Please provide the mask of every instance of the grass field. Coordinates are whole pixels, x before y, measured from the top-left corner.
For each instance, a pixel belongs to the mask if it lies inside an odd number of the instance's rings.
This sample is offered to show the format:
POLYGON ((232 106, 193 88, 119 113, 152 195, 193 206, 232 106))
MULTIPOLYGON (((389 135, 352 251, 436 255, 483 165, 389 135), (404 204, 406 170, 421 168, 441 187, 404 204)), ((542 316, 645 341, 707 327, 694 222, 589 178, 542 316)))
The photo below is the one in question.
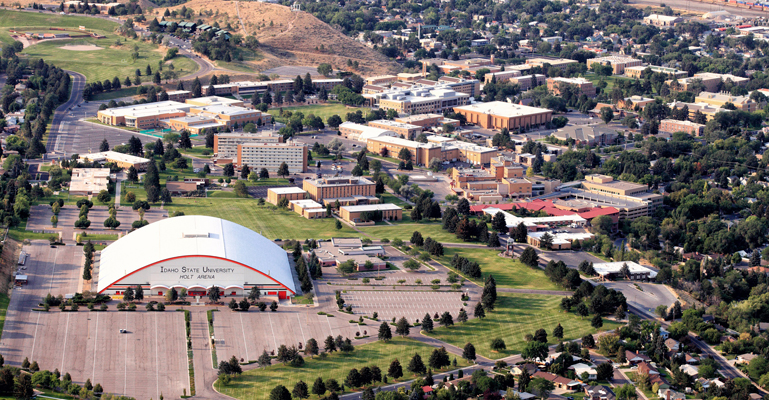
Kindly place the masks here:
MULTIPOLYGON (((350 354, 333 353, 323 360, 318 357, 313 359, 305 358, 305 366, 298 368, 280 365, 250 370, 235 379, 228 385, 215 384, 215 389, 224 394, 238 399, 249 400, 269 400, 270 391, 277 385, 284 385, 290 392, 299 380, 304 381, 311 388, 316 378, 321 377, 325 380, 333 378, 342 384, 350 369, 355 368, 360 369, 365 366, 377 365, 385 375, 392 360, 398 359, 405 375, 400 381, 413 379, 412 375, 406 368, 410 360, 416 352, 426 364, 433 347, 411 339, 405 339, 396 337, 388 343, 378 342, 357 346, 354 352, 350 354)), ((457 358, 458 367, 464 367, 468 365, 464 360, 457 358)), ((311 395, 310 399, 317 399, 317 395, 311 395)), ((455 358, 450 353, 450 359, 455 358)), ((389 384, 394 382, 389 378, 389 384)))
POLYGON ((254 199, 226 199, 204 198, 174 198, 172 204, 167 204, 166 208, 170 211, 181 211, 188 215, 207 215, 225 219, 237 223, 255 231, 270 239, 292 239, 303 240, 307 238, 324 239, 334 237, 357 237, 361 235, 345 225, 339 230, 335 229, 334 219, 329 218, 308 220, 293 212, 286 210, 272 210, 266 205, 260 207, 254 199))
POLYGON ((602 80, 602 78, 607 82, 607 86, 605 89, 605 93, 613 89, 615 85, 615 82, 622 80, 630 80, 632 79, 620 76, 612 76, 602 77, 596 74, 592 73, 586 73, 585 78, 593 82, 595 87, 598 82, 602 80))
MULTIPOLYGON (((534 334, 537 329, 544 328, 549 335, 549 345, 558 342, 550 335, 559 322, 564 329, 564 340, 575 339, 598 331, 591 327, 589 317, 583 319, 573 314, 564 314, 558 307, 561 300, 560 296, 530 295, 498 292, 498 299, 495 310, 482 319, 473 319, 463 324, 457 324, 449 328, 437 328, 430 336, 462 348, 467 343, 474 343, 477 353, 489 358, 497 359, 521 352, 526 343, 525 334, 534 334), (503 338, 507 349, 498 353, 493 353, 489 344, 496 338, 503 338)), ((610 330, 620 325, 606 320, 601 330, 610 330)), ((468 308, 472 309, 473 303, 468 308)))
POLYGON ((121 89, 115 90, 108 92, 103 92, 92 96, 90 99, 96 101, 109 100, 127 97, 133 96, 137 95, 137 87, 131 86, 133 87, 122 87, 121 89))
MULTIPOLYGON (((22 31, 35 31, 52 27, 72 28, 77 30, 80 25, 92 31, 105 35, 105 39, 97 39, 92 37, 45 41, 26 48, 22 53, 33 58, 42 58, 59 67, 84 74, 89 82, 108 79, 118 76, 122 80, 127 76, 133 78, 135 69, 140 68, 143 74, 142 79, 147 81, 153 78, 144 74, 144 69, 149 64, 154 72, 166 51, 151 43, 127 39, 113 33, 118 24, 101 19, 78 16, 43 14, 16 11, 0 10, 0 42, 9 43, 13 40, 7 29, 14 29, 22 31), (67 45, 96 45, 102 50, 80 51, 67 50, 60 47, 67 45), (134 62, 129 55, 133 52, 134 46, 138 47, 139 58, 134 62), (123 43, 119 46, 114 46, 119 38, 123 43)), ((173 62, 177 76, 181 77, 197 70, 196 62, 184 57, 176 57, 173 62)))
MULTIPOLYGON (((437 223, 401 223, 390 226, 388 225, 379 225, 372 227, 360 227, 359 229, 376 239, 381 239, 386 238, 391 240, 400 239, 406 242, 410 239, 414 231, 420 231, 424 238, 430 237, 440 242, 449 243, 462 243, 462 240, 458 239, 455 235, 442 229, 440 221, 437 223)), ((408 209, 403 212, 408 215, 408 209)))
MULTIPOLYGON (((547 278, 542 270, 530 268, 519 261, 498 256, 499 250, 479 248, 449 248, 445 247, 444 256, 438 260, 449 268, 451 264, 451 260, 456 253, 480 264, 483 275, 492 274, 494 277, 498 286, 521 289, 560 290, 565 290, 552 282, 547 278)), ((483 279, 475 279, 479 284, 483 284, 483 279)))
MULTIPOLYGON (((339 115, 344 122, 347 113, 354 112, 360 109, 364 114, 370 109, 364 108, 348 107, 340 103, 330 103, 326 104, 318 104, 294 107, 283 107, 283 111, 297 111, 302 112, 305 116, 312 114, 321 118, 326 122, 331 115, 339 115)), ((268 109, 268 113, 274 116, 277 122, 284 122, 284 118, 279 118, 280 108, 268 109)))
POLYGON ((10 302, 9 296, 5 293, 0 293, 0 335, 2 335, 8 307, 10 302))

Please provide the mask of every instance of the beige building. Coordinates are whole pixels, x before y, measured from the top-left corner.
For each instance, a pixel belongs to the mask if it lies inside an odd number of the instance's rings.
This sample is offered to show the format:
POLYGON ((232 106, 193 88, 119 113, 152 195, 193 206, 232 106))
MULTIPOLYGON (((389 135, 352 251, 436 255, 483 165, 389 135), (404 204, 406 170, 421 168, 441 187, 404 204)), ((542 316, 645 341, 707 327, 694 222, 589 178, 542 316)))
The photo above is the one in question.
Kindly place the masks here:
POLYGON ((111 163, 116 165, 119 168, 126 170, 133 166, 138 171, 144 171, 151 160, 144 158, 112 151, 106 151, 104 152, 94 153, 82 155, 79 155, 79 161, 97 162, 103 165, 107 163, 111 163))
POLYGON ((409 139, 415 139, 423 130, 422 126, 388 120, 375 120, 370 122, 367 124, 371 127, 383 129, 395 132, 398 136, 409 139))
POLYGON ((86 196, 97 195, 103 190, 108 190, 110 179, 110 168, 73 168, 71 176, 71 180, 69 188, 69 194, 76 196, 86 196))
POLYGON ((292 186, 288 187, 269 188, 267 192, 267 202, 272 204, 277 205, 281 199, 285 198, 289 201, 298 200, 304 200, 307 196, 307 192, 297 187, 292 186))
POLYGON ((192 97, 192 93, 191 91, 181 90, 177 90, 175 91, 171 91, 167 92, 168 98, 169 101, 184 102, 192 97))
POLYGON ((468 104, 470 96, 465 93, 457 92, 444 85, 437 85, 433 87, 414 87, 407 89, 391 89, 385 92, 371 95, 365 95, 364 98, 367 99, 370 106, 376 106, 384 110, 388 110, 392 109, 399 113, 414 114, 437 113, 461 105, 468 104))
POLYGON ((611 176, 596 174, 586 175, 583 185, 588 190, 601 193, 605 193, 617 195, 630 196, 648 192, 648 186, 624 181, 617 181, 611 176))
POLYGON ((505 128, 512 130, 522 128, 527 128, 544 125, 550 121, 552 116, 552 111, 547 109, 526 106, 510 103, 498 101, 483 103, 477 103, 466 106, 455 107, 454 111, 465 116, 467 123, 476 124, 484 128, 491 129, 500 129, 505 128))
POLYGON ((635 59, 630 57, 616 56, 604 56, 606 57, 592 58, 587 60, 586 64, 589 70, 590 70, 593 64, 597 63, 603 66, 608 65, 612 66, 614 75, 624 74, 626 67, 640 66, 643 64, 642 60, 635 59))
POLYGON ((732 104, 739 110, 750 112, 756 111, 757 103, 751 100, 749 96, 732 96, 728 94, 719 94, 706 92, 702 92, 697 96, 695 98, 695 102, 708 104, 720 108, 728 103, 732 104))
POLYGON ((289 208, 300 215, 307 219, 314 219, 323 218, 327 217, 326 209, 320 204, 313 200, 307 199, 303 199, 301 200, 293 200, 289 201, 289 208))
POLYGON ((351 122, 347 120, 338 127, 340 135, 348 139, 355 140, 366 143, 368 139, 381 136, 398 136, 397 133, 389 129, 385 129, 373 126, 369 126, 351 122))
MULTIPOLYGON (((578 63, 577 61, 569 59, 561 59, 563 58, 555 59, 536 58, 532 58, 525 61, 526 64, 532 67, 543 67, 544 65, 548 65, 551 67, 555 67, 561 69, 563 72, 569 65, 578 63)), ((510 69, 507 66, 506 69, 510 69)))
POLYGON ((518 85, 521 91, 526 91, 533 88, 546 84, 546 76, 539 74, 535 74, 531 75, 518 76, 509 78, 509 82, 518 85))
POLYGON ((354 225, 362 225, 368 223, 373 225, 376 222, 364 217, 368 215, 371 219, 375 213, 379 213, 383 221, 398 221, 402 219, 402 208, 394 204, 386 203, 384 204, 357 205, 351 206, 342 206, 339 211, 340 217, 344 220, 354 225))
POLYGON ((698 84, 698 83, 702 83, 705 92, 710 92, 715 93, 720 91, 721 84, 729 81, 738 86, 746 86, 750 80, 749 78, 740 77, 729 74, 722 74, 704 72, 698 73, 691 77, 682 78, 675 81, 666 81, 672 91, 693 91, 698 84))
POLYGON ((492 83, 493 79, 499 83, 507 81, 511 78, 521 76, 523 73, 519 70, 507 70, 499 72, 491 73, 487 73, 484 78, 484 84, 492 83))
POLYGON ((441 114, 428 113, 426 114, 419 114, 396 118, 394 119, 396 122, 419 126, 425 129, 433 127, 439 127, 446 123, 450 124, 456 127, 459 127, 459 121, 457 120, 446 118, 441 114))
POLYGON ((677 102, 673 102, 667 105, 673 109, 680 109, 686 106, 688 110, 689 118, 692 122, 696 120, 696 115, 699 113, 703 114, 706 118, 706 121, 710 121, 714 118, 717 113, 722 112, 730 112, 730 110, 723 109, 713 105, 705 103, 691 103, 677 102))
POLYGON ((643 72, 648 69, 655 73, 660 73, 665 74, 674 79, 686 78, 688 74, 687 72, 672 68, 650 65, 646 66, 634 66, 625 68, 625 75, 630 78, 641 79, 643 72))
POLYGON ((672 27, 684 21, 681 17, 673 16, 669 16, 657 14, 652 14, 643 18, 645 24, 661 27, 672 27))
POLYGON ((191 109, 191 105, 174 101, 157 102, 105 109, 97 111, 97 118, 101 123, 114 126, 126 126, 141 129, 151 129, 158 126, 160 120, 175 117, 181 117, 186 116, 187 112, 191 109))
POLYGON ((371 85, 386 86, 394 82, 398 81, 398 77, 394 75, 383 75, 379 76, 369 77, 365 79, 366 84, 371 85))
POLYGON ((303 181, 303 189, 307 191, 310 198, 316 201, 357 196, 368 196, 370 197, 375 195, 375 183, 365 178, 359 177, 337 177, 333 178, 308 179, 303 181))
POLYGON ((480 87, 480 81, 476 79, 469 79, 459 78, 448 76, 442 76, 438 78, 438 83, 446 85, 454 91, 467 94, 472 97, 476 96, 481 94, 480 87))
POLYGON ((584 94, 589 97, 596 97, 596 89, 591 81, 584 78, 570 78, 556 77, 554 78, 547 78, 546 82, 549 91, 558 96, 561 95, 561 87, 564 85, 576 87, 580 90, 580 94, 584 94))
POLYGON ((688 121, 683 121, 671 119, 665 119, 660 121, 659 130, 662 132, 674 133, 675 132, 684 132, 693 136, 703 136, 705 129, 705 125, 692 122, 688 121))
POLYGON ((230 160, 236 163, 238 154, 238 145, 249 143, 284 143, 283 136, 275 133, 262 132, 256 133, 247 133, 219 132, 214 137, 214 144, 213 151, 216 155, 216 159, 221 159, 230 160))
POLYGON ((631 96, 618 101, 616 105, 617 109, 632 110, 636 110, 638 106, 638 110, 643 110, 647 105, 655 102, 655 100, 651 98, 647 98, 642 96, 631 96))
POLYGON ((234 164, 239 167, 247 165, 254 170, 265 168, 269 171, 274 172, 278 172, 281 164, 285 163, 288 167, 289 172, 293 174, 298 173, 307 172, 308 156, 308 147, 303 143, 293 141, 286 143, 261 143, 251 142, 240 144, 238 146, 237 160, 234 164))

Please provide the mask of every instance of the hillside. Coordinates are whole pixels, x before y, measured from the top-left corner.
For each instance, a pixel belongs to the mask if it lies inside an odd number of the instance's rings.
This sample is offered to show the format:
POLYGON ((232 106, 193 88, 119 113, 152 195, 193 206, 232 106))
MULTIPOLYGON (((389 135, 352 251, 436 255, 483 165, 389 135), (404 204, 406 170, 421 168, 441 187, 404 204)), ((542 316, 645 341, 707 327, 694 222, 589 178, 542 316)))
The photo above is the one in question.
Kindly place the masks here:
MULTIPOLYGON (((330 63, 336 69, 346 69, 362 75, 372 75, 399 72, 399 65, 389 60, 385 56, 357 42, 335 30, 309 13, 303 12, 293 12, 287 7, 270 3, 203 0, 195 0, 170 9, 191 8, 208 24, 218 22, 221 27, 231 26, 233 33, 256 36, 260 43, 260 54, 253 60, 246 61, 244 67, 253 68, 256 72, 284 65, 305 66, 316 66, 321 63, 330 63), (351 70, 346 67, 347 59, 359 62, 358 70, 351 70)), ((159 19, 166 9, 159 8, 153 11, 159 19)))

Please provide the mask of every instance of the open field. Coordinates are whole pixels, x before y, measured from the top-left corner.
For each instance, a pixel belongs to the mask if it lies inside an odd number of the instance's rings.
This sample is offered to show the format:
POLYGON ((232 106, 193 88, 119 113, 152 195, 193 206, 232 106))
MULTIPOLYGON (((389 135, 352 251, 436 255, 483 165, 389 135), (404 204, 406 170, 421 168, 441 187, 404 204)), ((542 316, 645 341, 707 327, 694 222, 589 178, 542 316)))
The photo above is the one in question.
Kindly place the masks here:
MULTIPOLYGON (((498 250, 478 248, 445 248, 444 256, 439 259, 441 263, 450 268, 452 257, 457 254, 479 263, 484 277, 488 274, 493 275, 497 283, 498 287, 505 287, 521 289, 560 290, 564 290, 562 287, 558 286, 547 278, 542 270, 531 268, 521 263, 520 261, 498 256, 498 250)), ((483 284, 483 279, 475 279, 476 283, 483 284)))
POLYGON ((7 312, 8 307, 10 302, 10 299, 6 293, 0 293, 0 337, 5 323, 7 312))
POLYGON ((600 82, 603 78, 606 83, 607 81, 607 87, 604 89, 606 93, 614 88, 616 82, 624 80, 632 80, 624 76, 611 76, 603 77, 593 73, 586 73, 585 78, 591 81, 596 86, 598 82, 600 82))
MULTIPOLYGON (((529 295, 499 292, 495 310, 482 319, 474 318, 465 323, 455 325, 449 328, 437 328, 430 336, 462 348, 468 342, 473 343, 476 348, 477 353, 489 358, 497 359, 521 352, 526 344, 524 336, 528 334, 534 334, 537 329, 541 328, 545 329, 549 336, 549 344, 558 342, 550 335, 559 322, 564 329, 564 340, 577 339, 587 334, 597 332, 590 324, 590 318, 581 319, 573 314, 565 314, 558 308, 561 298, 557 296, 529 295), (490 342, 496 338, 502 338, 505 342, 507 349, 498 353, 493 353, 490 347, 490 342)), ((601 330, 610 330, 619 325, 606 320, 601 330)))
MULTIPOLYGON (((306 116, 312 114, 323 119, 325 123, 329 117, 336 114, 344 121, 347 113, 353 112, 360 110, 365 113, 370 109, 364 108, 349 107, 339 103, 329 103, 327 104, 320 104, 292 107, 283 107, 283 111, 301 112, 306 116)), ((268 113, 275 117, 276 121, 283 122, 284 118, 279 117, 280 108, 275 108, 268 110, 268 113)))
MULTIPOLYGON (((71 28, 75 30, 80 26, 85 26, 88 30, 105 35, 104 40, 90 37, 43 41, 26 48, 22 53, 33 58, 42 58, 59 67, 84 74, 89 82, 100 81, 118 76, 122 81, 126 76, 133 77, 135 69, 140 68, 144 73, 144 69, 149 63, 154 71, 166 52, 151 43, 126 39, 113 33, 118 24, 101 19, 79 16, 44 14, 4 10, 0 10, 0 42, 9 43, 13 40, 7 29, 27 31, 47 30, 51 27, 71 28), (77 51, 62 49, 63 46, 98 46, 99 50, 77 51), (139 58, 134 62, 130 56, 134 46, 138 47, 139 58), (120 46, 116 46, 117 38, 123 42, 120 46)), ((187 58, 177 57, 173 61, 177 76, 183 76, 197 70, 195 62, 187 58)), ((147 76, 141 76, 144 81, 152 80, 147 76)))
MULTIPOLYGON (((302 380, 311 387, 316 378, 321 376, 324 380, 334 378, 342 385, 349 370, 353 368, 359 369, 365 366, 377 365, 385 375, 391 360, 398 359, 402 366, 405 375, 401 380, 408 380, 413 378, 406 368, 411 358, 415 353, 419 354, 426 364, 433 347, 410 339, 404 339, 396 337, 388 343, 377 342, 356 347, 355 351, 350 354, 333 353, 323 360, 318 357, 313 359, 305 358, 305 366, 298 368, 279 365, 247 371, 227 385, 216 384, 215 388, 222 393, 239 399, 258 400, 268 399, 271 389, 280 384, 285 386, 291 391, 296 382, 302 380)), ((457 358, 458 367, 463 367, 468 365, 464 360, 457 358)), ((319 397, 311 394, 311 400, 319 397)), ((455 358, 450 353, 450 359, 455 358)), ((389 379, 389 384, 394 382, 389 379)))
POLYGON ((131 86, 133 87, 123 87, 120 89, 107 92, 104 92, 93 95, 91 99, 95 101, 109 100, 121 98, 125 97, 129 97, 137 95, 137 87, 131 86))
POLYGON ((165 207, 170 211, 181 211, 188 215, 206 215, 226 219, 244 226, 257 232, 270 239, 280 238, 285 240, 290 239, 303 240, 307 238, 325 238, 359 236, 355 231, 344 225, 341 230, 335 229, 334 219, 329 218, 323 219, 307 220, 292 211, 284 210, 271 210, 267 205, 259 207, 254 199, 222 199, 200 198, 174 198, 173 203, 165 207))
MULTIPOLYGON (((402 240, 408 242, 414 231, 419 231, 424 238, 430 237, 440 242, 447 243, 464 243, 462 240, 457 238, 455 234, 449 232, 442 229, 441 222, 435 223, 398 223, 394 225, 377 225, 373 227, 359 227, 361 231, 367 233, 375 239, 381 239, 386 238, 392 241, 397 238, 402 240)), ((404 214, 408 215, 410 210, 404 210, 404 214)))

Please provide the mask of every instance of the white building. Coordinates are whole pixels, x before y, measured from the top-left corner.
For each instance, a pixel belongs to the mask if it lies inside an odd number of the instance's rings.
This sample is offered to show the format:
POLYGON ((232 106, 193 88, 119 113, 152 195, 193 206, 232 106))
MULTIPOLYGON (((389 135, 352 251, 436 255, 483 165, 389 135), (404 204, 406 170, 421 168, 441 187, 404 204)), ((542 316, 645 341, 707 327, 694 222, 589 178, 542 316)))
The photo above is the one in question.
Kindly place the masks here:
POLYGON ((619 277, 623 265, 627 266, 629 270, 629 276, 631 280, 651 279, 657 277, 657 272, 649 268, 642 266, 635 262, 631 261, 621 261, 619 262, 599 263, 594 265, 594 269, 598 275, 608 279, 619 277))

